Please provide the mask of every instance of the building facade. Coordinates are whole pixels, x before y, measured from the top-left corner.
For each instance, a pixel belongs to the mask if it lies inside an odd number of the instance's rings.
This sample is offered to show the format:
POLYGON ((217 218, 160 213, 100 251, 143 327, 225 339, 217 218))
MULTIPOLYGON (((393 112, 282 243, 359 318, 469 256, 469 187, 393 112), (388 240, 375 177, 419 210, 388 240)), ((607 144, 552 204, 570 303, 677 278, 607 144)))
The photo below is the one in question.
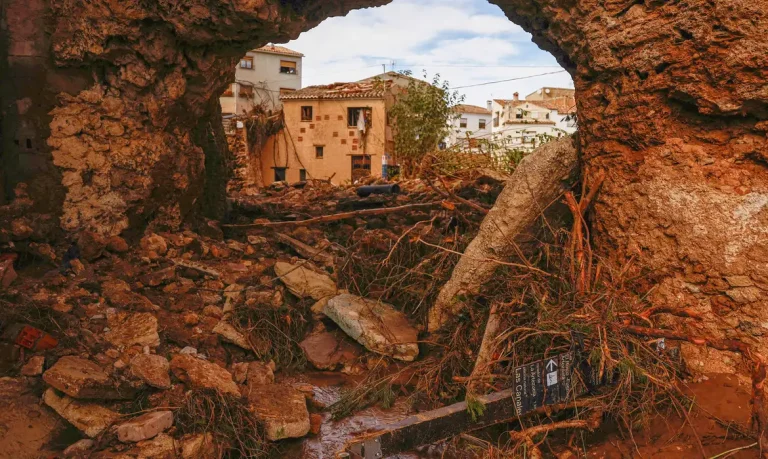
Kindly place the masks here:
POLYGON ((381 177, 385 160, 391 156, 394 143, 388 121, 387 113, 393 102, 396 86, 390 81, 366 81, 353 83, 338 83, 330 85, 308 87, 282 96, 284 119, 284 129, 277 135, 270 138, 260 154, 264 185, 277 181, 296 182, 311 179, 329 180, 336 184, 353 182, 367 176, 381 177))
POLYGON ((525 150, 532 150, 542 143, 546 138, 559 137, 576 132, 577 128, 575 93, 573 89, 557 88, 541 88, 524 99, 520 99, 518 93, 513 94, 513 99, 496 99, 488 103, 492 115, 492 136, 493 142, 505 148, 515 148, 525 150))
POLYGON ((236 69, 235 80, 220 98, 223 115, 240 115, 250 112, 256 105, 263 105, 267 111, 278 110, 281 106, 280 95, 299 90, 302 86, 302 62, 303 54, 281 46, 269 45, 249 51, 239 62, 236 69))
POLYGON ((472 139, 486 139, 490 140, 492 132, 492 122, 491 111, 487 108, 472 105, 460 104, 454 107, 455 118, 451 120, 451 131, 447 141, 447 146, 452 146, 457 145, 467 147, 473 147, 475 142, 472 139))

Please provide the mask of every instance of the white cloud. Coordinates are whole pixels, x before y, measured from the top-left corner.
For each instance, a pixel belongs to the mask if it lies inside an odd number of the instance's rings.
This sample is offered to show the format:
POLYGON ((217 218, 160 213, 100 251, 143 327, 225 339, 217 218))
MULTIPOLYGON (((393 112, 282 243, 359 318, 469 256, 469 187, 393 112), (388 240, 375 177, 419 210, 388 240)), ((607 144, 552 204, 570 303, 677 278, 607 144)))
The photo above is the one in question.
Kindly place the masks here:
MULTIPOLYGON (((389 64, 393 59, 397 64, 396 69, 411 68, 417 76, 425 69, 431 74, 439 73, 454 86, 459 86, 555 71, 556 63, 552 56, 530 44, 530 35, 506 18, 499 8, 486 5, 484 0, 463 0, 447 5, 441 0, 395 0, 390 4, 383 7, 352 11, 345 17, 331 18, 286 45, 305 54, 303 76, 303 85, 326 84, 338 81, 353 81, 382 72, 381 63, 389 64)), ((524 95, 542 86, 572 86, 569 74, 561 74, 509 83, 461 90, 466 94, 466 102, 482 105, 491 97, 509 98, 515 90, 524 95)))

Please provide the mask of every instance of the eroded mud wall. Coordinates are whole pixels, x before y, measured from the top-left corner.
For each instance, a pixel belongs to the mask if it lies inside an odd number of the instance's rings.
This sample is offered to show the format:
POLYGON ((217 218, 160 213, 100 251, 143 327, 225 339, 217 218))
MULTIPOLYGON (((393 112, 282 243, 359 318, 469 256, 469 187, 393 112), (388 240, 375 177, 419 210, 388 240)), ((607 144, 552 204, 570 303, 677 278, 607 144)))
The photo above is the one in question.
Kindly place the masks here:
MULTIPOLYGON (((768 287, 768 176, 767 171, 768 81, 768 0, 690 0, 686 2, 566 0, 493 0, 515 21, 533 34, 535 43, 554 54, 575 77, 585 174, 606 171, 607 177, 594 217, 595 246, 619 266, 632 262, 633 273, 642 274, 657 303, 696 307, 709 317, 697 326, 715 335, 740 337, 768 347, 768 311, 765 292, 768 287)), ((68 232, 89 228, 108 234, 151 221, 171 227, 202 202, 203 189, 220 194, 220 185, 204 183, 206 167, 217 181, 216 156, 205 156, 217 134, 204 133, 207 121, 219 130, 211 103, 231 79, 235 62, 245 50, 271 41, 284 42, 330 16, 345 13, 350 9, 385 4, 385 0, 326 1, 206 0, 138 2, 58 0, 54 6, 34 0, 49 9, 41 67, 54 76, 70 71, 89 72, 88 90, 70 92, 52 107, 52 119, 40 114, 34 117, 43 130, 50 123, 49 153, 63 186, 62 225, 68 232)))

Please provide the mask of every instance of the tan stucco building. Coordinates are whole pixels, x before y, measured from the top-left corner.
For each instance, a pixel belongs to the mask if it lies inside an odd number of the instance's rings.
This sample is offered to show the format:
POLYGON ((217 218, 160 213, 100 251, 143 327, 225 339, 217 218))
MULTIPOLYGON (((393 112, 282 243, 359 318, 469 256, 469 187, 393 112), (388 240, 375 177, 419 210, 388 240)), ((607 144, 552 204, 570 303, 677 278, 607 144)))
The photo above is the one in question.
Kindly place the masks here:
POLYGON ((309 87, 281 96, 284 114, 284 129, 277 135, 268 140, 260 156, 264 185, 283 180, 290 183, 310 179, 329 179, 336 184, 351 182, 365 175, 382 176, 383 158, 391 158, 394 145, 393 138, 387 115, 399 86, 390 81, 377 80, 309 87))

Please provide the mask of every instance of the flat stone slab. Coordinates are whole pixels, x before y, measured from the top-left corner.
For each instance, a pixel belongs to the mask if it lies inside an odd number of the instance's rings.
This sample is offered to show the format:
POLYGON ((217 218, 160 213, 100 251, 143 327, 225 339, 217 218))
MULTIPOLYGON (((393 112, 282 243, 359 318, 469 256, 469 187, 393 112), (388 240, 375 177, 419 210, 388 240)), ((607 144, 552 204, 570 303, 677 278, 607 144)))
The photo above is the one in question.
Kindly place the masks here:
POLYGON ((121 387, 97 364, 89 360, 73 356, 63 356, 52 367, 43 374, 43 379, 46 383, 71 397, 78 399, 130 399, 136 391, 126 387, 121 387))
POLYGON ((405 361, 413 361, 418 355, 418 332, 408 321, 405 315, 388 304, 374 301, 350 294, 341 294, 330 299, 323 311, 325 315, 334 321, 348 335, 371 351, 405 361))
POLYGON ((117 426, 116 431, 119 441, 124 442, 137 442, 153 438, 169 428, 173 425, 173 413, 170 411, 157 411, 150 412, 132 419, 117 426))
POLYGON ((131 360, 130 365, 131 374, 142 380, 149 385, 161 389, 169 389, 171 386, 170 373, 170 365, 167 359, 158 355, 153 355, 139 354, 131 360))
POLYGON ((62 417, 89 437, 94 438, 100 434, 121 416, 117 413, 97 404, 91 403, 81 402, 65 395, 58 395, 54 389, 48 388, 43 396, 43 401, 62 417))
POLYGON ((335 370, 338 366, 353 362, 356 359, 362 354, 362 348, 356 343, 350 340, 342 333, 338 331, 332 332, 325 331, 318 333, 314 333, 305 338, 300 344, 308 361, 316 368, 320 370, 335 370))
POLYGON ((237 346, 246 350, 251 350, 251 347, 246 337, 241 333, 231 324, 225 320, 222 320, 211 330, 227 342, 237 345, 237 346))
POLYGON ((289 438, 301 438, 309 433, 310 421, 305 396, 299 391, 289 385, 279 384, 271 384, 253 388, 248 395, 251 408, 259 419, 264 423, 267 439, 271 441, 277 441, 289 438))
POLYGON ((134 345, 154 347, 158 347, 160 343, 160 339, 157 329, 157 319, 153 313, 125 313, 121 312, 108 317, 108 325, 111 330, 104 335, 106 340, 116 346, 129 346, 134 345))
POLYGON ((237 385, 234 381, 231 374, 227 370, 216 364, 202 360, 196 357, 188 355, 177 354, 172 359, 170 363, 171 370, 176 377, 186 384, 189 388, 196 389, 214 389, 224 393, 240 396, 240 392, 237 385))
POLYGON ((274 267, 276 273, 291 293, 300 298, 305 298, 310 297, 316 300, 335 295, 337 290, 335 281, 328 276, 315 271, 306 267, 306 264, 295 264, 284 262, 277 262, 274 267))

